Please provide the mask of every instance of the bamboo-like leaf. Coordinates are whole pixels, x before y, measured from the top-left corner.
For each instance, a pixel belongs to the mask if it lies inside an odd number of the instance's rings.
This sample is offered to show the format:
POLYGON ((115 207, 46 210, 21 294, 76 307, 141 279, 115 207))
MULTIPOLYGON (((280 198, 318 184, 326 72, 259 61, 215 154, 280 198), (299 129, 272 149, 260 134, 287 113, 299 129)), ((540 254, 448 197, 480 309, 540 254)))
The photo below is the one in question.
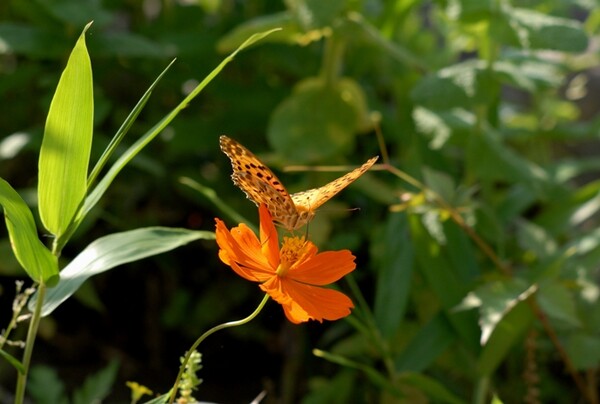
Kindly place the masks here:
POLYGON ((255 43, 273 32, 280 30, 274 29, 269 31, 255 34, 249 38, 233 52, 222 61, 184 100, 167 115, 124 152, 116 162, 111 167, 106 175, 102 178, 98 184, 86 199, 83 207, 79 213, 77 220, 82 220, 85 216, 99 200, 121 170, 151 141, 194 99, 239 52, 255 43))
POLYGON ((6 352, 4 350, 0 349, 0 356, 6 360, 8 362, 14 367, 16 368, 19 373, 24 374, 25 372, 24 366, 23 366, 21 362, 19 361, 14 357, 6 352))
POLYGON ((66 67, 62 74, 50 106, 45 128, 39 161, 39 210, 41 219, 45 227, 53 234, 58 237, 66 230, 83 200, 87 191, 87 173, 91 146, 93 125, 93 96, 91 64, 85 43, 85 33, 89 27, 89 23, 84 29, 70 56, 66 67))
POLYGON ((40 282, 51 283, 50 279, 58 274, 58 268, 57 261, 51 253, 41 242, 38 237, 33 216, 29 208, 17 192, 4 180, 0 178, 0 203, 4 209, 6 223, 11 243, 12 250, 20 264, 31 278, 36 282, 40 282))
MULTIPOLYGON (((47 290, 41 315, 47 316, 78 289, 84 281, 90 277, 106 271, 120 265, 168 251, 198 239, 214 239, 214 233, 203 231, 193 231, 185 229, 162 227, 147 227, 113 234, 97 239, 89 245, 61 271, 61 281, 53 288, 47 290)), ((34 307, 37 299, 37 293, 30 299, 29 308, 34 307)))

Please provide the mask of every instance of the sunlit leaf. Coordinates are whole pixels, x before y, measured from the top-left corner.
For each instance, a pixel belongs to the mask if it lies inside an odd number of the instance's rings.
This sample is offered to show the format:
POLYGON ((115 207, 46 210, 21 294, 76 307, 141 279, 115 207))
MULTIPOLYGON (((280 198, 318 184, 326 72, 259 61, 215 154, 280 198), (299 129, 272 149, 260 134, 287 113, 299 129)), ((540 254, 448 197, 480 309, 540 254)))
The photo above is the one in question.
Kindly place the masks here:
POLYGON ((39 175, 38 188, 40 217, 45 227, 56 236, 60 236, 67 228, 84 198, 87 190, 87 178, 93 126, 93 97, 91 64, 85 43, 85 34, 89 24, 84 30, 74 48, 58 84, 48 113, 39 160, 39 175))
MULTIPOLYGON (((61 280, 55 287, 48 290, 45 297, 42 312, 42 316, 47 316, 74 293, 84 281, 90 277, 106 271, 120 265, 165 252, 199 239, 214 239, 214 233, 203 231, 193 231, 184 229, 160 227, 149 227, 113 234, 97 239, 89 245, 61 271, 61 280)), ((37 294, 32 297, 29 304, 30 308, 34 307, 37 294)))

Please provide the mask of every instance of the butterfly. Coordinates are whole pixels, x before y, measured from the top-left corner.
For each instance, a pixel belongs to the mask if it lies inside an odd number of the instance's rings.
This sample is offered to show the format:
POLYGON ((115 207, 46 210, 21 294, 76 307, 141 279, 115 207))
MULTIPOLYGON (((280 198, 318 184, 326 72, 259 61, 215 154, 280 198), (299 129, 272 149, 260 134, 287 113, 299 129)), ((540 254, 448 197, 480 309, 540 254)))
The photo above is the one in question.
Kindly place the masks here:
POLYGON ((377 160, 378 156, 371 158, 361 166, 329 183, 321 187, 296 193, 290 195, 276 175, 248 149, 236 141, 224 135, 220 137, 220 149, 230 158, 233 171, 232 178, 233 182, 245 193, 247 197, 257 205, 265 204, 274 220, 289 230, 295 230, 307 224, 315 215, 315 210, 365 173, 377 160))

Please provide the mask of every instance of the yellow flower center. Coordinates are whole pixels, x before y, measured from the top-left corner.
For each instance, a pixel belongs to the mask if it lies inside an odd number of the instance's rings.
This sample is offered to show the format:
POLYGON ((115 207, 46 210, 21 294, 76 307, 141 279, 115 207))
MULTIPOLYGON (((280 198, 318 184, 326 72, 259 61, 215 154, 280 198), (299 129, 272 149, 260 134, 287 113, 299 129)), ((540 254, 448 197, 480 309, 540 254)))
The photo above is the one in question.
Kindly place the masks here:
POLYGON ((280 253, 280 263, 277 269, 276 274, 281 277, 285 276, 287 272, 293 264, 297 262, 299 258, 303 255, 305 245, 306 245, 304 237, 283 237, 283 244, 280 253))

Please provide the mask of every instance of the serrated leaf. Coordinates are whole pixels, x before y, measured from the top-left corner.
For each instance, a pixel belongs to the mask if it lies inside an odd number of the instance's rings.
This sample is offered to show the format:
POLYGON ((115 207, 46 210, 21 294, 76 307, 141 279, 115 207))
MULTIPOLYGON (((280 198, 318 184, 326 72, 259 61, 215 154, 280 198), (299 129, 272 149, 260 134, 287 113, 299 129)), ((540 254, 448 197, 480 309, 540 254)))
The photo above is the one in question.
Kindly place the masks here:
POLYGON ((41 242, 38 237, 34 219, 30 210, 18 193, 4 180, 0 178, 0 203, 4 210, 5 218, 13 252, 20 264, 30 277, 36 282, 49 284, 53 283, 52 278, 58 276, 58 266, 56 258, 51 253, 41 242))
POLYGON ((39 160, 39 174, 38 189, 40 218, 45 227, 53 234, 58 237, 68 228, 87 191, 87 176, 93 129, 93 96, 91 64, 85 43, 85 33, 89 24, 81 34, 70 56, 65 69, 62 74, 51 103, 46 122, 39 160))
MULTIPOLYGON (((214 239, 214 233, 203 231, 193 231, 185 229, 162 227, 149 227, 108 235, 96 240, 89 245, 61 271, 61 281, 53 288, 49 289, 46 293, 42 310, 42 316, 47 316, 74 293, 84 281, 93 276, 111 269, 117 266, 168 251, 198 239, 214 239)), ((30 300, 29 307, 33 308, 37 299, 37 293, 30 300)))

